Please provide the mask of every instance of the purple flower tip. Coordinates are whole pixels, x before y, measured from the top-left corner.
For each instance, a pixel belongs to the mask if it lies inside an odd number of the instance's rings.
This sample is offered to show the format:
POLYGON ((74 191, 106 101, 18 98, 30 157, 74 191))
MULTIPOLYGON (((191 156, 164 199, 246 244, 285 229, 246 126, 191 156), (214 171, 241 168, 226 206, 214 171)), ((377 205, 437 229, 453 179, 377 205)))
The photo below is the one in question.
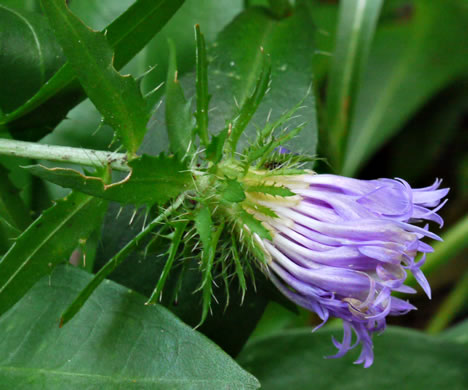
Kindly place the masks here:
POLYGON ((416 308, 408 302, 392 296, 392 291, 414 293, 413 289, 404 285, 409 270, 429 297, 431 293, 429 284, 420 269, 425 260, 425 253, 431 252, 432 248, 422 240, 426 238, 441 239, 428 230, 428 226, 417 226, 419 222, 432 221, 442 226, 443 220, 436 212, 447 202, 442 200, 450 190, 440 188, 441 181, 437 180, 429 187, 414 189, 403 179, 382 179, 366 181, 331 175, 306 174, 294 176, 279 176, 274 178, 276 184, 284 185, 297 195, 294 199, 263 196, 250 199, 255 202, 271 209, 277 217, 256 214, 272 232, 272 241, 263 240, 263 246, 269 259, 269 277, 282 293, 297 304, 316 313, 325 323, 331 315, 343 319, 344 334, 341 342, 332 340, 338 351, 333 357, 340 357, 359 344, 363 347, 356 363, 369 367, 373 362, 372 334, 385 330, 387 315, 402 315, 416 308), (352 345, 353 330, 358 340, 352 345), (422 254, 421 260, 415 263, 415 256, 422 254))

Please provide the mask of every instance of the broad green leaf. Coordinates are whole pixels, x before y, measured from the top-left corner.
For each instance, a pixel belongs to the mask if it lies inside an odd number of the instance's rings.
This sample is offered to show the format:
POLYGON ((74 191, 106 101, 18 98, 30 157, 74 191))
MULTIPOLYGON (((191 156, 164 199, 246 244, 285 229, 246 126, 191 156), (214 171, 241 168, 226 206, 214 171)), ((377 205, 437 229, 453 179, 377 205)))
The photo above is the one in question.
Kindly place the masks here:
POLYGON ((66 168, 49 168, 39 165, 25 167, 29 172, 44 179, 64 187, 74 189, 90 195, 126 204, 143 205, 161 204, 176 196, 190 187, 192 183, 192 178, 186 167, 175 158, 162 155, 156 156, 144 155, 127 163, 132 170, 127 177, 120 181, 110 184, 105 184, 102 179, 94 176, 85 175, 75 170, 66 168))
POLYGON ((343 155, 349 124, 352 118, 356 98, 362 76, 366 66, 369 51, 383 0, 348 0, 340 3, 340 9, 337 30, 336 44, 331 63, 327 88, 327 117, 328 149, 330 153, 331 162, 339 169, 343 159, 343 155))
POLYGON ((309 328, 291 331, 284 331, 280 334, 259 339, 248 345, 242 352, 238 359, 240 364, 259 379, 263 390, 279 389, 298 390, 312 388, 316 390, 355 390, 377 388, 381 390, 391 390, 399 388, 436 390, 443 388, 458 390, 466 389, 468 382, 466 371, 468 356, 466 346, 440 340, 418 332, 390 327, 381 335, 374 338, 374 350, 375 358, 373 366, 367 369, 353 365, 358 355, 358 351, 351 352, 341 359, 324 359, 325 356, 333 355, 336 350, 331 341, 331 336, 342 338, 336 331, 319 331, 313 334, 309 328))
POLYGON ((184 93, 179 81, 176 60, 176 50, 173 42, 170 42, 170 58, 168 67, 168 71, 166 83, 166 96, 165 109, 166 125, 170 146, 171 152, 182 158, 189 154, 193 147, 192 142, 192 136, 195 126, 191 109, 191 102, 185 99, 184 93))
POLYGON ((208 52, 211 63, 209 64, 211 101, 213 110, 210 117, 210 129, 214 134, 225 128, 225 122, 239 114, 240 108, 254 90, 262 69, 262 49, 271 58, 271 85, 269 90, 240 140, 238 149, 242 149, 254 140, 258 128, 263 128, 267 120, 274 121, 302 99, 304 107, 296 118, 292 118, 286 125, 290 128, 295 128, 306 121, 304 129, 299 135, 284 145, 294 152, 315 154, 317 130, 314 98, 307 92, 312 84, 311 66, 314 53, 314 38, 315 32, 309 7, 305 2, 300 1, 289 17, 280 20, 276 18, 266 9, 257 7, 249 8, 240 15, 220 33, 217 40, 208 52))
POLYGON ((0 75, 0 108, 4 113, 8 113, 19 107, 37 92, 40 88, 60 67, 65 61, 62 51, 49 26, 46 18, 39 14, 15 8, 9 8, 0 3, 0 75))
POLYGON ((57 321, 63 308, 92 277, 88 273, 69 267, 57 267, 50 277, 43 278, 18 305, 0 320, 0 331, 3 336, 0 341, 0 365, 1 387, 12 389, 24 388, 53 390, 66 388, 71 390, 78 389, 182 389, 257 389, 259 385, 255 378, 246 372, 209 340, 183 323, 166 309, 158 305, 149 307, 144 305, 144 297, 112 282, 107 282, 101 286, 77 317, 65 327, 59 329, 57 321))
POLYGON ((408 118, 431 96, 449 83, 466 74, 468 66, 468 46, 464 43, 468 37, 466 26, 468 22, 468 11, 462 0, 436 0, 432 1, 416 0, 413 7, 412 17, 408 23, 395 22, 380 26, 374 38, 367 68, 358 97, 351 127, 344 165, 341 174, 354 175, 366 160, 387 140, 398 131, 408 118))
POLYGON ((196 113, 197 127, 197 132, 201 140, 201 143, 206 146, 209 142, 208 131, 208 122, 209 118, 208 114, 209 102, 210 96, 208 92, 207 58, 206 49, 206 45, 204 36, 200 30, 198 23, 195 27, 196 45, 196 97, 197 109, 196 113))
POLYGON ((10 308, 41 278, 51 272, 56 265, 67 260, 72 251, 77 247, 79 241, 87 238, 101 222, 107 207, 107 202, 100 199, 77 193, 73 193, 66 198, 57 202, 54 206, 42 213, 16 240, 14 244, 0 261, 0 315, 10 308))
POLYGON ((142 95, 138 83, 130 76, 121 76, 114 67, 114 54, 104 34, 99 32, 92 31, 70 12, 63 0, 42 0, 43 7, 51 25, 75 73, 87 95, 101 113, 106 123, 112 126, 125 147, 132 156, 140 145, 146 132, 146 126, 150 116, 150 112, 142 95))
MULTIPOLYGON (((106 38, 115 53, 114 65, 119 69, 138 53, 167 22, 179 8, 184 0, 137 0, 126 12, 104 29, 107 33, 106 38)), ((7 123, 10 130, 17 131, 28 129, 33 125, 36 129, 42 126, 54 126, 64 118, 68 111, 85 98, 83 91, 75 77, 72 67, 67 63, 25 104, 4 118, 0 123, 7 123)))

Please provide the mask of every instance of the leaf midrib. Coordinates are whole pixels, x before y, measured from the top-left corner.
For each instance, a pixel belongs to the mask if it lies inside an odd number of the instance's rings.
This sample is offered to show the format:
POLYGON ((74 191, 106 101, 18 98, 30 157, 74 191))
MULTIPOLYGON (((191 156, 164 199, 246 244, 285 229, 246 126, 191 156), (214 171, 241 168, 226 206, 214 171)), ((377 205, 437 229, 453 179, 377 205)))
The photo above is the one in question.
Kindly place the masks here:
POLYGON ((133 384, 140 383, 151 383, 160 384, 164 383, 168 384, 175 383, 198 383, 217 384, 215 383, 234 385, 234 384, 242 386, 242 388, 248 388, 255 389, 255 385, 247 385, 237 380, 204 379, 194 378, 179 379, 175 378, 143 378, 139 377, 127 378, 115 375, 115 374, 106 375, 102 374, 81 373, 66 371, 61 371, 50 369, 33 368, 9 366, 0 366, 0 372, 5 371, 13 371, 28 373, 30 375, 35 373, 40 374, 46 374, 61 377, 59 376, 86 378, 92 378, 113 383, 129 383, 133 384))

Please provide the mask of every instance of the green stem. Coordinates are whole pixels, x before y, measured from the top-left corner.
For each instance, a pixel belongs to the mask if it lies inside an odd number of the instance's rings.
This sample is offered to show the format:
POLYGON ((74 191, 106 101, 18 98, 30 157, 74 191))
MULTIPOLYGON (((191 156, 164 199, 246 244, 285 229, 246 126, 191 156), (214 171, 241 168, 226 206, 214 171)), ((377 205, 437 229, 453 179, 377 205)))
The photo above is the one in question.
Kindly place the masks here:
MULTIPOLYGON (((458 223, 442 235, 443 241, 437 243, 433 246, 434 252, 427 255, 427 259, 422 269, 427 276, 431 274, 452 259, 455 255, 468 246, 468 215, 461 219, 458 223)), ((405 283, 406 285, 413 286, 417 285, 416 281, 410 273, 405 283)))
POLYGON ((152 221, 133 239, 129 242, 113 257, 104 265, 73 302, 61 316, 60 327, 67 323, 80 309, 94 291, 101 283, 116 267, 122 263, 129 254, 133 251, 140 241, 150 233, 156 226, 162 222, 182 204, 185 198, 185 194, 183 193, 162 213, 159 215, 152 221))
POLYGON ((130 169, 127 164, 127 155, 123 153, 119 153, 71 147, 41 144, 1 138, 0 141, 0 155, 5 155, 60 162, 64 162, 94 167, 101 167, 108 164, 112 169, 119 171, 129 172, 130 169))
POLYGON ((427 332, 431 334, 437 334, 447 327, 458 312, 463 308, 467 301, 468 295, 468 269, 463 276, 442 304, 440 309, 431 320, 427 328, 427 332))

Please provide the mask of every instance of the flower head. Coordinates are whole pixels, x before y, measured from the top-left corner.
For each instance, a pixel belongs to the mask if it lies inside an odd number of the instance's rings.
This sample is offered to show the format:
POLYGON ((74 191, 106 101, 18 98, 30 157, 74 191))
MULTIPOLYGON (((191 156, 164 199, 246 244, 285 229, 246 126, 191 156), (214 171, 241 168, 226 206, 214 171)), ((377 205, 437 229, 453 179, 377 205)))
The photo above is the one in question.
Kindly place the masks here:
POLYGON ((432 251, 432 247, 422 241, 425 237, 441 240, 425 226, 416 226, 421 221, 433 221, 442 226, 443 222, 437 212, 445 203, 440 201, 448 194, 448 189, 439 189, 440 180, 427 188, 413 189, 403 180, 382 179, 366 181, 325 174, 305 174, 267 178, 272 183, 286 187, 296 195, 282 198, 264 194, 248 194, 250 203, 272 211, 275 215, 266 215, 254 207, 250 210, 271 232, 271 240, 257 237, 268 259, 268 274, 271 280, 284 295, 299 305, 316 313, 325 323, 330 316, 342 318, 344 326, 343 342, 333 341, 339 352, 331 357, 340 357, 358 344, 362 344, 362 351, 356 363, 363 363, 366 368, 373 363, 372 334, 384 330, 387 315, 402 315, 416 308, 408 302, 392 296, 392 292, 415 293, 413 289, 404 284, 408 272, 412 273, 430 299, 430 286, 420 269, 425 260, 425 254, 432 251), (353 329, 357 336, 357 342, 351 346, 353 329), (420 252, 423 257, 416 263, 415 258, 420 252))

